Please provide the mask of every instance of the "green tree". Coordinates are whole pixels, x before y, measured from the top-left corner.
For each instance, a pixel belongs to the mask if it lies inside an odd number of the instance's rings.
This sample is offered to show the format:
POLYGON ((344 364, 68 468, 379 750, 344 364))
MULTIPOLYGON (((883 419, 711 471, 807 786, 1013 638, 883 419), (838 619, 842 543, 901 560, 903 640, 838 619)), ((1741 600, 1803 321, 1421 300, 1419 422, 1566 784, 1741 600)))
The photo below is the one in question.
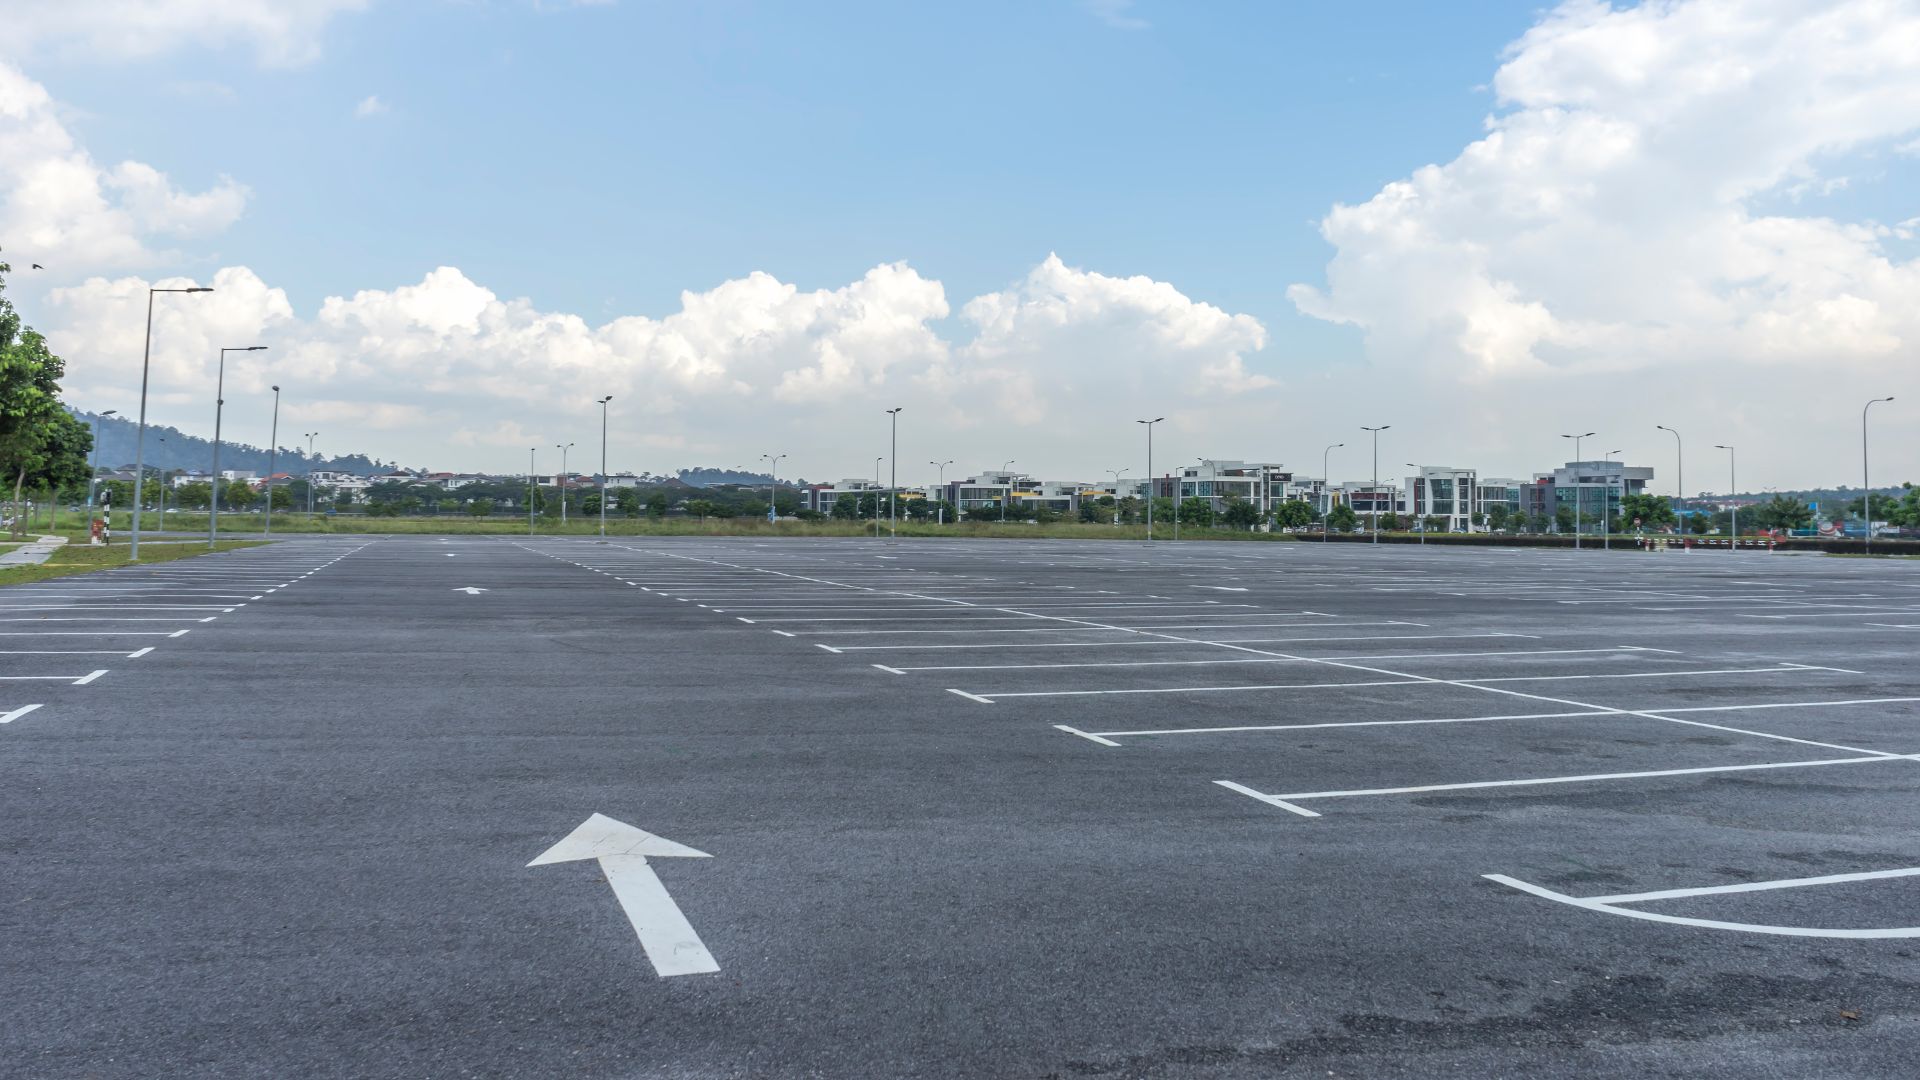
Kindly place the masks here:
POLYGON ((1651 528, 1674 525, 1677 520, 1668 497, 1636 493, 1623 495, 1620 501, 1620 519, 1629 526, 1637 519, 1642 527, 1651 528))
POLYGON ((1402 521, 1397 511, 1388 511, 1379 516, 1377 527, 1381 531, 1399 531, 1402 527, 1402 521))
POLYGON ((1329 512, 1326 519, 1329 528, 1342 533, 1352 533, 1358 525, 1358 516, 1351 506, 1345 503, 1339 503, 1329 512))
POLYGON ((14 534, 23 535, 25 526, 21 509, 23 492, 31 475, 63 475, 70 471, 69 458, 78 450, 83 470, 85 454, 91 447, 91 434, 80 435, 61 422, 62 416, 86 432, 58 401, 59 381, 64 376, 64 362, 51 352, 43 336, 25 325, 4 293, 4 274, 12 268, 0 261, 0 466, 13 482, 14 534))
POLYGON ((1155 496, 1151 501, 1151 518, 1155 523, 1166 524, 1170 523, 1174 520, 1175 512, 1175 506, 1173 498, 1162 496, 1155 496))
POLYGON ((172 498, 176 506, 184 509, 205 510, 210 506, 212 489, 208 482, 195 481, 179 485, 174 491, 172 498))
POLYGON ((1449 520, 1446 516, 1428 515, 1421 522, 1421 528, 1426 532, 1448 532, 1449 520))
POLYGON ((646 501, 647 513, 657 520, 665 517, 670 506, 670 500, 666 492, 657 490, 649 494, 646 501))
POLYGON ((602 499, 598 492, 586 494, 580 501, 580 512, 589 517, 595 517, 599 516, 602 499))
POLYGON ((1205 528, 1213 526, 1215 514, 1210 501, 1196 496, 1183 499, 1179 507, 1179 521, 1184 525, 1205 528))
POLYGON ((1312 524, 1314 516, 1313 507, 1307 502, 1295 499, 1284 502, 1275 507, 1273 515, 1274 523, 1284 529, 1302 529, 1312 524))
POLYGON ((468 514, 475 517, 482 517, 492 514, 494 510, 494 503, 492 499, 484 497, 472 499, 466 503, 465 508, 468 514))
MULTIPOLYGON (((640 513, 641 505, 638 490, 631 488, 624 487, 614 490, 614 510, 621 515, 630 518, 635 517, 640 513)), ((664 514, 664 506, 661 513, 664 514)))
POLYGON ((224 486, 222 498, 224 505, 240 510, 244 510, 252 506, 259 498, 259 494, 247 482, 239 480, 230 480, 224 486))
POLYGON ((1507 527, 1511 509, 1504 503, 1495 503, 1488 507, 1484 515, 1485 524, 1494 531, 1504 531, 1507 527))
POLYGON ((706 499, 692 499, 686 501, 684 505, 686 512, 695 516, 702 522, 716 510, 713 503, 706 499))
MULTIPOLYGON (((1754 524, 1764 529, 1801 530, 1813 528, 1814 512, 1806 502, 1776 493, 1769 501, 1749 511, 1750 519, 1754 524)), ((1890 510, 1896 505, 1889 499, 1887 503, 1890 510)))
POLYGON ((1571 506, 1561 505, 1556 508, 1553 518, 1554 525, 1561 533, 1571 533, 1575 526, 1575 512, 1571 506))
POLYGON ((1143 519, 1144 507, 1140 498, 1130 495, 1121 498, 1117 501, 1116 506, 1121 524, 1137 524, 1143 519))
POLYGON ((277 485, 270 488, 269 503, 272 510, 285 510, 290 508, 294 502, 292 493, 287 485, 277 485))
POLYGON ((1243 531, 1251 531, 1260 523, 1262 515, 1257 505, 1249 501, 1235 497, 1230 497, 1225 500, 1225 505, 1220 516, 1223 524, 1230 528, 1243 531))

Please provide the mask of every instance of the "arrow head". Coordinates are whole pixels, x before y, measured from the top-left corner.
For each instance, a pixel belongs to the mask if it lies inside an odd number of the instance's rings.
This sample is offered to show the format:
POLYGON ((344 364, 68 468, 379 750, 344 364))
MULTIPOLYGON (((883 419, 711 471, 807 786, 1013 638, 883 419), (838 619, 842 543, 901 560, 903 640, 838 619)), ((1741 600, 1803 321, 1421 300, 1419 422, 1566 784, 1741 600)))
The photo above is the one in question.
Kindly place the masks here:
POLYGON ((532 866, 613 856, 672 857, 711 858, 709 854, 674 842, 595 812, 578 827, 527 865, 532 866))

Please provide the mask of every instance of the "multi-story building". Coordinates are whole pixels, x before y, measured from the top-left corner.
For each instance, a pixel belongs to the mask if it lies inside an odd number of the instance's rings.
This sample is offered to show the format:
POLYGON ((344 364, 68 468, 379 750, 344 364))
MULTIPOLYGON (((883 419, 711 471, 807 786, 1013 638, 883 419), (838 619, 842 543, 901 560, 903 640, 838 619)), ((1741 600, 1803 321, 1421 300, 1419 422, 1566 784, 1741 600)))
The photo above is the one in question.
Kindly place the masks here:
POLYGON ((1420 466, 1418 475, 1407 477, 1405 507, 1415 520, 1440 519, 1432 524, 1435 529, 1450 532, 1467 532, 1473 529, 1475 515, 1481 512, 1477 499, 1478 489, 1476 469, 1435 466, 1420 466))
POLYGON ((1558 525, 1561 507, 1567 509, 1582 533, 1603 532, 1607 522, 1619 515, 1622 497, 1632 494, 1644 494, 1655 473, 1654 468, 1628 466, 1618 460, 1571 462, 1548 473, 1537 473, 1528 494, 1528 513, 1544 513, 1558 525))

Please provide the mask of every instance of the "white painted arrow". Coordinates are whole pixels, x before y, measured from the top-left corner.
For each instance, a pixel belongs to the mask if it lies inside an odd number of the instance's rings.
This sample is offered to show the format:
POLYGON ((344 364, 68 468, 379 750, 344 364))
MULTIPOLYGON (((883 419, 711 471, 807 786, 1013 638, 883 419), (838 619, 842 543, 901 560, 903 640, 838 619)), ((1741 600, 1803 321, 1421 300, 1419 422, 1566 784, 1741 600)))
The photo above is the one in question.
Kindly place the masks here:
POLYGON ((455 588, 450 591, 458 591, 467 593, 469 595, 477 595, 488 590, 487 589, 468 586, 455 588))
POLYGON ((590 859, 597 860, 657 973, 661 977, 717 972, 719 967, 647 861, 647 856, 710 858, 708 854, 660 837, 595 812, 571 833, 527 865, 532 866, 590 859))
POLYGON ((1190 587, 1205 589, 1211 589, 1221 591, 1245 592, 1249 589, 1242 587, 1228 587, 1205 585, 1195 585, 1190 587))

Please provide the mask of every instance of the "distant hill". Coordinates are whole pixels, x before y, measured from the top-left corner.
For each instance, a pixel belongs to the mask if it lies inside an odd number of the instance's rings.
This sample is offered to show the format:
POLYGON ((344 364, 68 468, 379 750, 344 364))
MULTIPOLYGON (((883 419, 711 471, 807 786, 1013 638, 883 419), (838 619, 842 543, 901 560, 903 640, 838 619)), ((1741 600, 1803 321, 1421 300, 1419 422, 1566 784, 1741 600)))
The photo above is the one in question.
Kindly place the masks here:
MULTIPOLYGON (((145 465, 165 470, 180 469, 209 470, 212 463, 212 440, 186 434, 169 426, 148 424, 143 457, 145 465)), ((138 422, 114 416, 101 418, 90 412, 69 410, 90 428, 98 421, 98 461, 101 467, 111 469, 135 462, 138 422)), ((276 472, 301 473, 311 468, 371 476, 394 466, 363 455, 329 456, 317 453, 310 463, 303 448, 282 447, 274 464, 276 472)), ((267 449, 223 440, 220 458, 221 469, 249 470, 264 476, 268 469, 269 455, 267 449)))

